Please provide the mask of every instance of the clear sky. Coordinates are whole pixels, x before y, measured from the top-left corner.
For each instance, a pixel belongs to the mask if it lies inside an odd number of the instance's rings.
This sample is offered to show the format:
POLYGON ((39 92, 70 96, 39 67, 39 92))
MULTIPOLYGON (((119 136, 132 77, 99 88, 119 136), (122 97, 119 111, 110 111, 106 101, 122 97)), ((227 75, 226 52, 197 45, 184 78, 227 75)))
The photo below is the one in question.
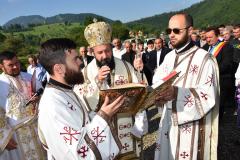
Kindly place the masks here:
POLYGON ((195 3, 202 1, 203 0, 0 0, 0 25, 2 25, 13 18, 20 16, 35 15, 40 15, 44 17, 48 17, 63 13, 93 13, 109 18, 113 20, 119 20, 123 22, 126 22, 160 14, 164 12, 175 11, 188 7, 195 3))

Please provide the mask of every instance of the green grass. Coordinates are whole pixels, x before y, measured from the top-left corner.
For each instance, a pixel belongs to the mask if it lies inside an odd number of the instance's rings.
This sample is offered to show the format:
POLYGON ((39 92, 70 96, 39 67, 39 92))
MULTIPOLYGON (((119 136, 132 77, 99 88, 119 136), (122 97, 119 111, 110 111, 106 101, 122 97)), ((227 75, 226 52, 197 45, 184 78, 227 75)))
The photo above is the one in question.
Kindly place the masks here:
POLYGON ((34 27, 33 30, 29 31, 19 32, 14 33, 17 35, 19 34, 30 35, 34 35, 38 36, 42 38, 53 37, 66 37, 69 31, 74 28, 78 27, 82 27, 81 26, 79 23, 71 23, 71 25, 66 25, 62 23, 57 23, 55 24, 45 25, 34 27))

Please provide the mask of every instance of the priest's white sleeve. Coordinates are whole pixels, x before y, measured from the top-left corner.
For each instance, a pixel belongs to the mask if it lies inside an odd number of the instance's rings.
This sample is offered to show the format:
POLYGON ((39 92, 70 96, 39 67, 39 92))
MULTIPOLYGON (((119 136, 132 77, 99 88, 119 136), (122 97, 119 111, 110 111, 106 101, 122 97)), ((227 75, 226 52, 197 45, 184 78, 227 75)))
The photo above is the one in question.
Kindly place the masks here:
POLYGON ((0 138, 0 156, 2 151, 3 152, 9 141, 12 138, 13 130, 10 125, 9 126, 8 120, 6 116, 6 108, 8 101, 7 103, 7 99, 9 91, 9 82, 7 78, 6 78, 2 75, 0 75, 0 86, 1 90, 0 95, 0 138))
POLYGON ((90 121, 87 113, 83 110, 81 106, 77 106, 73 97, 70 98, 52 88, 46 88, 40 102, 39 115, 39 133, 41 141, 46 143, 45 146, 48 152, 48 156, 52 156, 56 159, 61 160, 66 160, 85 159, 89 160, 98 159, 113 159, 120 152, 121 146, 118 138, 113 132, 113 130, 109 121, 104 113, 99 113, 90 121))

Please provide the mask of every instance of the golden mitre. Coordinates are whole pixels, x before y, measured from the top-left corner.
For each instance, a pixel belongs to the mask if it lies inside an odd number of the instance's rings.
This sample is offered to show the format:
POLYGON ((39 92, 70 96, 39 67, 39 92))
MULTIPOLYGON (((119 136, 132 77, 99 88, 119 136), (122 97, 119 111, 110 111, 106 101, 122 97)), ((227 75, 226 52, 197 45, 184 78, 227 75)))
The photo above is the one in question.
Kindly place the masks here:
POLYGON ((107 23, 103 22, 96 22, 89 25, 85 28, 84 35, 86 39, 89 44, 90 47, 93 47, 98 45, 109 44, 111 43, 112 30, 111 26, 107 23))

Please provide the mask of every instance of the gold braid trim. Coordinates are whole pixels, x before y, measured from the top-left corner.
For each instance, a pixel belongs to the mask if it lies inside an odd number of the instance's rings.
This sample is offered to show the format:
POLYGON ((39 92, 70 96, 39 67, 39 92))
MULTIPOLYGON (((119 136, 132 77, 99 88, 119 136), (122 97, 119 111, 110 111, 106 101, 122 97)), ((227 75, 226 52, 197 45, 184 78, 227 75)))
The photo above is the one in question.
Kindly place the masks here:
POLYGON ((122 61, 124 64, 128 74, 128 83, 132 83, 132 78, 130 70, 127 63, 124 61, 122 61))
POLYGON ((1 108, 0 109, 0 129, 5 128, 7 122, 6 121, 5 111, 1 108))

